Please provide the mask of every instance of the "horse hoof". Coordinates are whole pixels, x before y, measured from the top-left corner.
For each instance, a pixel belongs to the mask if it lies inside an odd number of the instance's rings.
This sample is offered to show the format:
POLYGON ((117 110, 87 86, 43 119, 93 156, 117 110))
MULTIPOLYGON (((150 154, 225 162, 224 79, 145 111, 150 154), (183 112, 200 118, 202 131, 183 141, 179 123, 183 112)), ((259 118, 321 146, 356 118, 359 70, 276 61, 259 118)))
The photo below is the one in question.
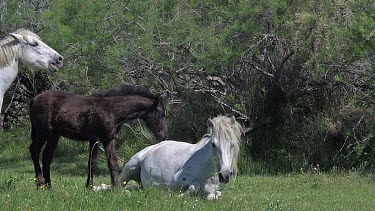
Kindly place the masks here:
POLYGON ((206 199, 210 201, 217 200, 219 199, 219 196, 221 196, 221 192, 220 194, 219 194, 212 193, 208 194, 206 199))
POLYGON ((45 183, 47 184, 42 183, 38 183, 37 186, 37 190, 46 190, 52 188, 52 187, 51 183, 45 183))
POLYGON ((96 192, 103 190, 108 190, 112 188, 112 185, 100 184, 102 185, 97 186, 93 186, 93 190, 96 192))

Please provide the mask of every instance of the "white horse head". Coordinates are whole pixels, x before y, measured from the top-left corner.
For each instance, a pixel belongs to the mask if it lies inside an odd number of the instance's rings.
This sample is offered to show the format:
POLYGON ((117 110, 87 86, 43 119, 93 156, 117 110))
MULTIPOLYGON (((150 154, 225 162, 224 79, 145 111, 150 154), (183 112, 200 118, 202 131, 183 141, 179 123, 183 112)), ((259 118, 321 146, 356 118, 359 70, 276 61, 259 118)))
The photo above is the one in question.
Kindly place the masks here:
POLYGON ((198 175, 207 175, 206 188, 218 188, 217 175, 220 182, 227 183, 231 179, 237 175, 237 164, 239 153, 240 138, 242 133, 242 126, 236 121, 234 117, 219 116, 207 121, 209 133, 205 135, 203 139, 198 144, 197 142, 198 150, 185 163, 175 175, 171 185, 173 189, 187 187, 195 181, 198 175))
POLYGON ((207 122, 211 137, 211 145, 215 151, 219 154, 220 162, 219 177, 220 181, 226 183, 233 177, 237 175, 237 163, 238 159, 239 151, 240 138, 243 130, 240 124, 236 121, 234 117, 218 116, 218 117, 211 119, 207 122))
POLYGON ((63 65, 63 57, 53 49, 43 42, 39 36, 29 30, 19 29, 0 41, 0 129, 2 129, 2 120, 1 111, 3 100, 3 96, 15 79, 18 73, 18 65, 19 61, 25 65, 39 69, 48 70, 51 74, 63 65))
POLYGON ((24 64, 28 66, 34 67, 40 69, 47 70, 52 73, 62 66, 63 57, 53 49, 43 42, 39 36, 32 32, 24 29, 20 29, 15 32, 9 34, 13 40, 7 39, 4 41, 2 46, 4 55, 14 55, 10 57, 8 56, 3 57, 2 62, 3 65, 9 63, 13 59, 17 60, 18 59, 24 64), (5 41, 9 42, 5 45, 5 41), (7 48, 9 50, 4 50, 7 48))

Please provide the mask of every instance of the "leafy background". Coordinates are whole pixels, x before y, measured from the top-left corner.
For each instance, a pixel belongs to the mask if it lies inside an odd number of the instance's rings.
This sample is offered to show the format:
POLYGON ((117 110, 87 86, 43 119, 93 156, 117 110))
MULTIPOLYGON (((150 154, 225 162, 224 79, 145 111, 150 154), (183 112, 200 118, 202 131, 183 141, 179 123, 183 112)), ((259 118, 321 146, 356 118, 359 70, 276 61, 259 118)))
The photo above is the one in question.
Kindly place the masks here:
MULTIPOLYGON (((98 89, 113 87, 123 83, 144 85, 164 95, 170 102, 168 110, 170 139, 194 142, 206 132, 206 120, 219 114, 233 115, 248 129, 243 141, 241 165, 242 172, 268 172, 272 173, 303 171, 318 164, 323 171, 335 168, 370 170, 375 169, 375 102, 375 3, 371 0, 338 0, 308 1, 292 0, 285 1, 209 0, 162 1, 158 0, 124 1, 24 0, 2 0, 0 4, 0 38, 19 28, 26 28, 38 33, 44 41, 64 56, 64 67, 52 77, 41 71, 32 70, 22 67, 18 79, 6 95, 4 106, 5 125, 7 130, 28 124, 28 100, 47 89, 57 89, 84 95, 98 89)), ((119 137, 135 151, 150 143, 144 141, 146 131, 138 121, 124 127, 119 137)))

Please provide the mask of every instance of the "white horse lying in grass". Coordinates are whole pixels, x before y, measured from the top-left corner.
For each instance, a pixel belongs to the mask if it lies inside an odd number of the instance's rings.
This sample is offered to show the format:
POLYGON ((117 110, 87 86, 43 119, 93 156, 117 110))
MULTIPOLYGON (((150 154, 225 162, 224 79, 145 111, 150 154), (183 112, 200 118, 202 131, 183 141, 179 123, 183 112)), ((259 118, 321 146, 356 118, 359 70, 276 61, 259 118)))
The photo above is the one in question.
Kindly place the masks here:
POLYGON ((10 34, 2 40, 0 40, 0 131, 2 128, 3 118, 1 115, 1 111, 5 92, 7 91, 15 79, 18 73, 18 64, 20 60, 25 65, 54 72, 60 67, 62 66, 63 61, 63 57, 43 42, 39 36, 32 32, 24 29, 20 29, 15 32, 10 34))
MULTIPOLYGON (((133 156, 125 166, 120 177, 120 181, 126 183, 131 180, 137 181, 145 188, 151 187, 156 187, 164 189, 179 190, 185 191, 179 196, 185 196, 200 192, 205 194, 208 200, 218 199, 221 194, 220 182, 226 183, 231 179, 237 175, 237 168, 236 166, 239 153, 240 138, 242 133, 242 126, 236 121, 234 117, 219 116, 207 121, 209 132, 196 144, 173 141, 164 141, 154 145, 145 148, 133 156)), ((111 189, 110 185, 101 184, 103 185, 93 187, 95 191, 106 189, 111 189)))

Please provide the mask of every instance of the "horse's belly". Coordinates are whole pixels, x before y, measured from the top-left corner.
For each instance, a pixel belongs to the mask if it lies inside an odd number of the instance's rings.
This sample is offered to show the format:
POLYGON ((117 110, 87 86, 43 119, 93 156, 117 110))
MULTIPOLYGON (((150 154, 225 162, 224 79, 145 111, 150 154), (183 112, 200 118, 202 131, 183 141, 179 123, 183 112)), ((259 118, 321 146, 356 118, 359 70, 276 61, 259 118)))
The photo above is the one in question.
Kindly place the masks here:
POLYGON ((142 163, 140 176, 141 176, 142 185, 146 188, 151 186, 165 189, 166 187, 167 189, 170 185, 174 175, 175 171, 174 167, 172 166, 168 166, 166 162, 163 162, 163 160, 159 160, 151 163, 146 161, 147 162, 142 163))
POLYGON ((59 131, 59 134, 64 137, 72 140, 83 141, 89 140, 93 138, 93 136, 91 135, 84 135, 72 133, 65 131, 59 131))
POLYGON ((170 187, 172 181, 174 176, 183 163, 190 157, 189 153, 189 149, 191 144, 184 143, 180 143, 177 147, 172 144, 166 144, 160 145, 160 148, 156 147, 149 152, 143 161, 141 168, 141 177, 142 185, 146 188, 151 186, 165 189, 170 187))
POLYGON ((78 140, 83 140, 83 141, 92 139, 93 138, 97 138, 101 139, 103 136, 103 135, 94 130, 90 129, 78 128, 74 128, 64 127, 66 128, 61 128, 57 129, 57 130, 60 135, 69 139, 78 140))
POLYGON ((82 115, 66 114, 60 115, 56 117, 55 128, 60 135, 70 139, 79 140, 86 140, 90 139, 94 137, 100 138, 105 137, 112 135, 103 124, 98 124, 104 122, 96 118, 96 119, 91 116, 86 115, 82 115))

